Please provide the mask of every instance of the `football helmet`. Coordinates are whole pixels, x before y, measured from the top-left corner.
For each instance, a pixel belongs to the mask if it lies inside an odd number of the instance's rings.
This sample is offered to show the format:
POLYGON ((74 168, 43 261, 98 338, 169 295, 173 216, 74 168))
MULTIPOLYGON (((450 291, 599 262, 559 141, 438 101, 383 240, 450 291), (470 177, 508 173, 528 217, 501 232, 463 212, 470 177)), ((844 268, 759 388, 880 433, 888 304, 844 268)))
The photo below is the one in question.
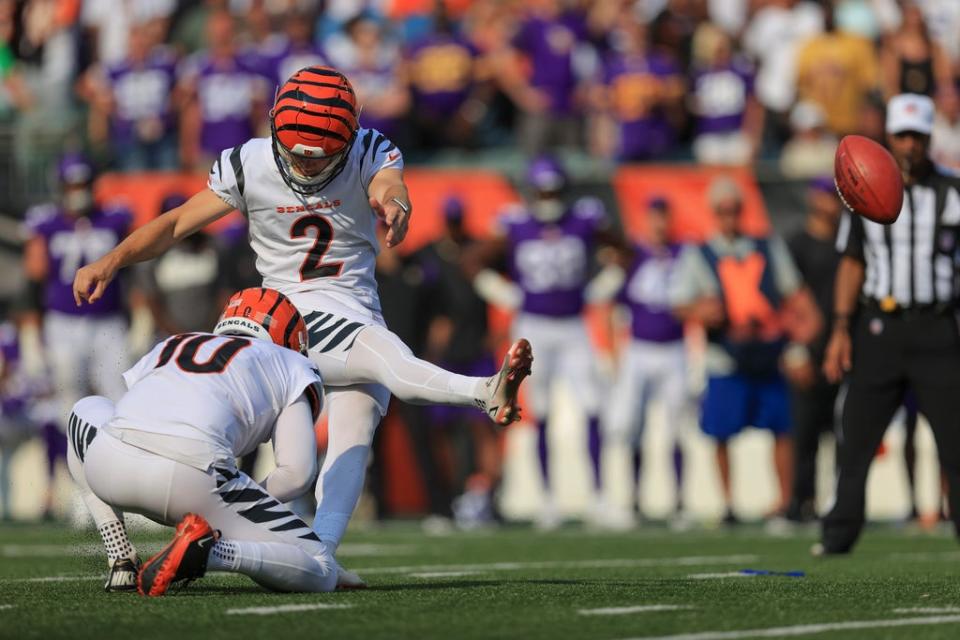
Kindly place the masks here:
POLYGON ((532 215, 541 222, 550 223, 560 220, 566 212, 566 206, 562 196, 568 182, 567 174, 557 159, 548 155, 541 155, 533 160, 528 167, 526 179, 529 186, 533 193, 533 198, 530 208, 532 215))
POLYGON ((270 113, 274 157, 282 178, 291 189, 302 195, 313 195, 323 189, 343 170, 350 150, 356 138, 358 126, 358 112, 354 90, 345 75, 330 67, 314 66, 300 69, 278 89, 274 106, 270 113))
POLYGON ((92 209, 94 202, 92 185, 95 175, 95 168, 87 156, 78 152, 68 152, 61 157, 57 164, 56 173, 59 188, 64 209, 72 215, 84 215, 92 209))
POLYGON ((234 334, 263 339, 306 355, 308 347, 306 325, 300 313, 289 299, 277 290, 260 287, 243 289, 234 294, 228 302, 212 333, 219 335, 234 334))

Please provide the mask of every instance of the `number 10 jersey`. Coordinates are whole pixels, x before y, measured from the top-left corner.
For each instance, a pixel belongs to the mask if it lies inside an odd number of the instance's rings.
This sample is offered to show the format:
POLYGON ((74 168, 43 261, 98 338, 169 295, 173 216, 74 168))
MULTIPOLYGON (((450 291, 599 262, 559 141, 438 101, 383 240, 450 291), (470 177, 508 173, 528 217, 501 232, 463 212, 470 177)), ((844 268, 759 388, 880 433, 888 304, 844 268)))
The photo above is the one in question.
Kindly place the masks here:
POLYGON ((273 436, 276 419, 283 410, 305 394, 316 419, 319 415, 323 396, 321 377, 307 358, 291 350, 260 339, 204 333, 188 333, 173 336, 157 345, 123 376, 129 390, 116 405, 114 416, 105 428, 108 433, 130 444, 205 471, 213 463, 228 463, 250 452, 273 436))
POLYGON ((222 152, 211 169, 207 186, 226 202, 240 210, 248 219, 251 245, 257 256, 256 264, 265 285, 287 295, 327 290, 354 299, 367 309, 379 313, 380 307, 374 271, 379 245, 376 232, 377 218, 369 205, 368 187, 375 174, 385 168, 403 169, 401 152, 382 134, 375 130, 360 128, 342 172, 316 195, 303 196, 290 189, 282 178, 273 155, 271 138, 257 138, 222 152))

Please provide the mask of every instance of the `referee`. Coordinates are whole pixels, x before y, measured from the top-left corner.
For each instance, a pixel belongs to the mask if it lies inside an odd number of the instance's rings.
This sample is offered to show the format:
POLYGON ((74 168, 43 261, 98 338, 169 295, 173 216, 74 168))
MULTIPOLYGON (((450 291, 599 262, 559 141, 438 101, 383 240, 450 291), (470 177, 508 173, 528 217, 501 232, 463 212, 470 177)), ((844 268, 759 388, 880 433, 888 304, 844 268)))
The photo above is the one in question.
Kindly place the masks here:
POLYGON ((838 435, 839 476, 834 506, 824 519, 821 543, 813 548, 814 555, 849 553, 859 536, 865 519, 865 488, 868 470, 886 429, 908 389, 914 391, 922 413, 929 419, 937 443, 941 467, 948 480, 950 516, 960 534, 960 336, 954 314, 960 294, 957 282, 957 248, 960 231, 960 194, 957 181, 937 171, 927 156, 935 106, 929 97, 913 94, 894 96, 887 105, 887 143, 903 174, 905 189, 903 207, 895 224, 884 226, 847 213, 841 223, 836 244, 842 255, 835 284, 833 329, 824 362, 824 372, 831 381, 838 381, 847 371, 849 386, 838 435))

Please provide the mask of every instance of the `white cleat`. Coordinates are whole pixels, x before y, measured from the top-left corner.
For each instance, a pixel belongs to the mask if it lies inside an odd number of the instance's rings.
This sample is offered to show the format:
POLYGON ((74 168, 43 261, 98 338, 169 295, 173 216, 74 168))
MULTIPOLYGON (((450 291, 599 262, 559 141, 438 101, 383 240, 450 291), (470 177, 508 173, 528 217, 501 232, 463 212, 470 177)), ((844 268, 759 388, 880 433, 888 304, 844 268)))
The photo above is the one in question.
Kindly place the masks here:
POLYGON ((338 573, 337 578, 336 590, 353 590, 366 589, 369 585, 357 574, 344 568, 338 564, 337 569, 338 573))
POLYGON ((531 372, 531 367, 533 360, 532 348, 528 340, 522 338, 517 340, 512 344, 505 357, 500 372, 488 379, 486 385, 490 393, 488 400, 484 403, 480 403, 487 414, 496 424, 504 426, 516 421, 520 420, 520 409, 518 405, 518 394, 521 383, 531 372))
POLYGON ((140 561, 135 554, 132 558, 124 558, 110 561, 110 572, 103 589, 107 592, 137 591, 137 576, 141 566, 140 561))

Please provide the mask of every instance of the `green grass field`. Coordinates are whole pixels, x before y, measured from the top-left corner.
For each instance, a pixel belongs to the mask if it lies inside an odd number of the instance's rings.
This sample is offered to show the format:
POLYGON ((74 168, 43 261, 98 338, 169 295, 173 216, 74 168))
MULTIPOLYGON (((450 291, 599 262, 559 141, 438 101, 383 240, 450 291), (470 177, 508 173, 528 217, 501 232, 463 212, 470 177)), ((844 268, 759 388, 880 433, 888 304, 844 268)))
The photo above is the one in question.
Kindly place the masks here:
MULTIPOLYGON (((654 526, 629 534, 593 534, 576 527, 545 535, 521 527, 488 533, 426 537, 413 524, 398 524, 373 532, 351 532, 342 548, 341 561, 369 580, 369 590, 321 595, 268 593, 243 577, 213 574, 175 594, 151 601, 132 594, 106 594, 102 590, 103 563, 96 554, 95 535, 52 527, 10 525, 0 528, 0 638, 165 638, 338 638, 522 638, 526 639, 679 637, 699 640, 796 636, 823 638, 960 638, 960 551, 951 537, 879 528, 868 532, 853 557, 815 560, 808 555, 813 533, 771 538, 758 529, 676 533, 654 526), (743 569, 805 572, 804 577, 739 575, 743 569)), ((146 551, 156 551, 163 536, 145 533, 133 538, 146 551)))

